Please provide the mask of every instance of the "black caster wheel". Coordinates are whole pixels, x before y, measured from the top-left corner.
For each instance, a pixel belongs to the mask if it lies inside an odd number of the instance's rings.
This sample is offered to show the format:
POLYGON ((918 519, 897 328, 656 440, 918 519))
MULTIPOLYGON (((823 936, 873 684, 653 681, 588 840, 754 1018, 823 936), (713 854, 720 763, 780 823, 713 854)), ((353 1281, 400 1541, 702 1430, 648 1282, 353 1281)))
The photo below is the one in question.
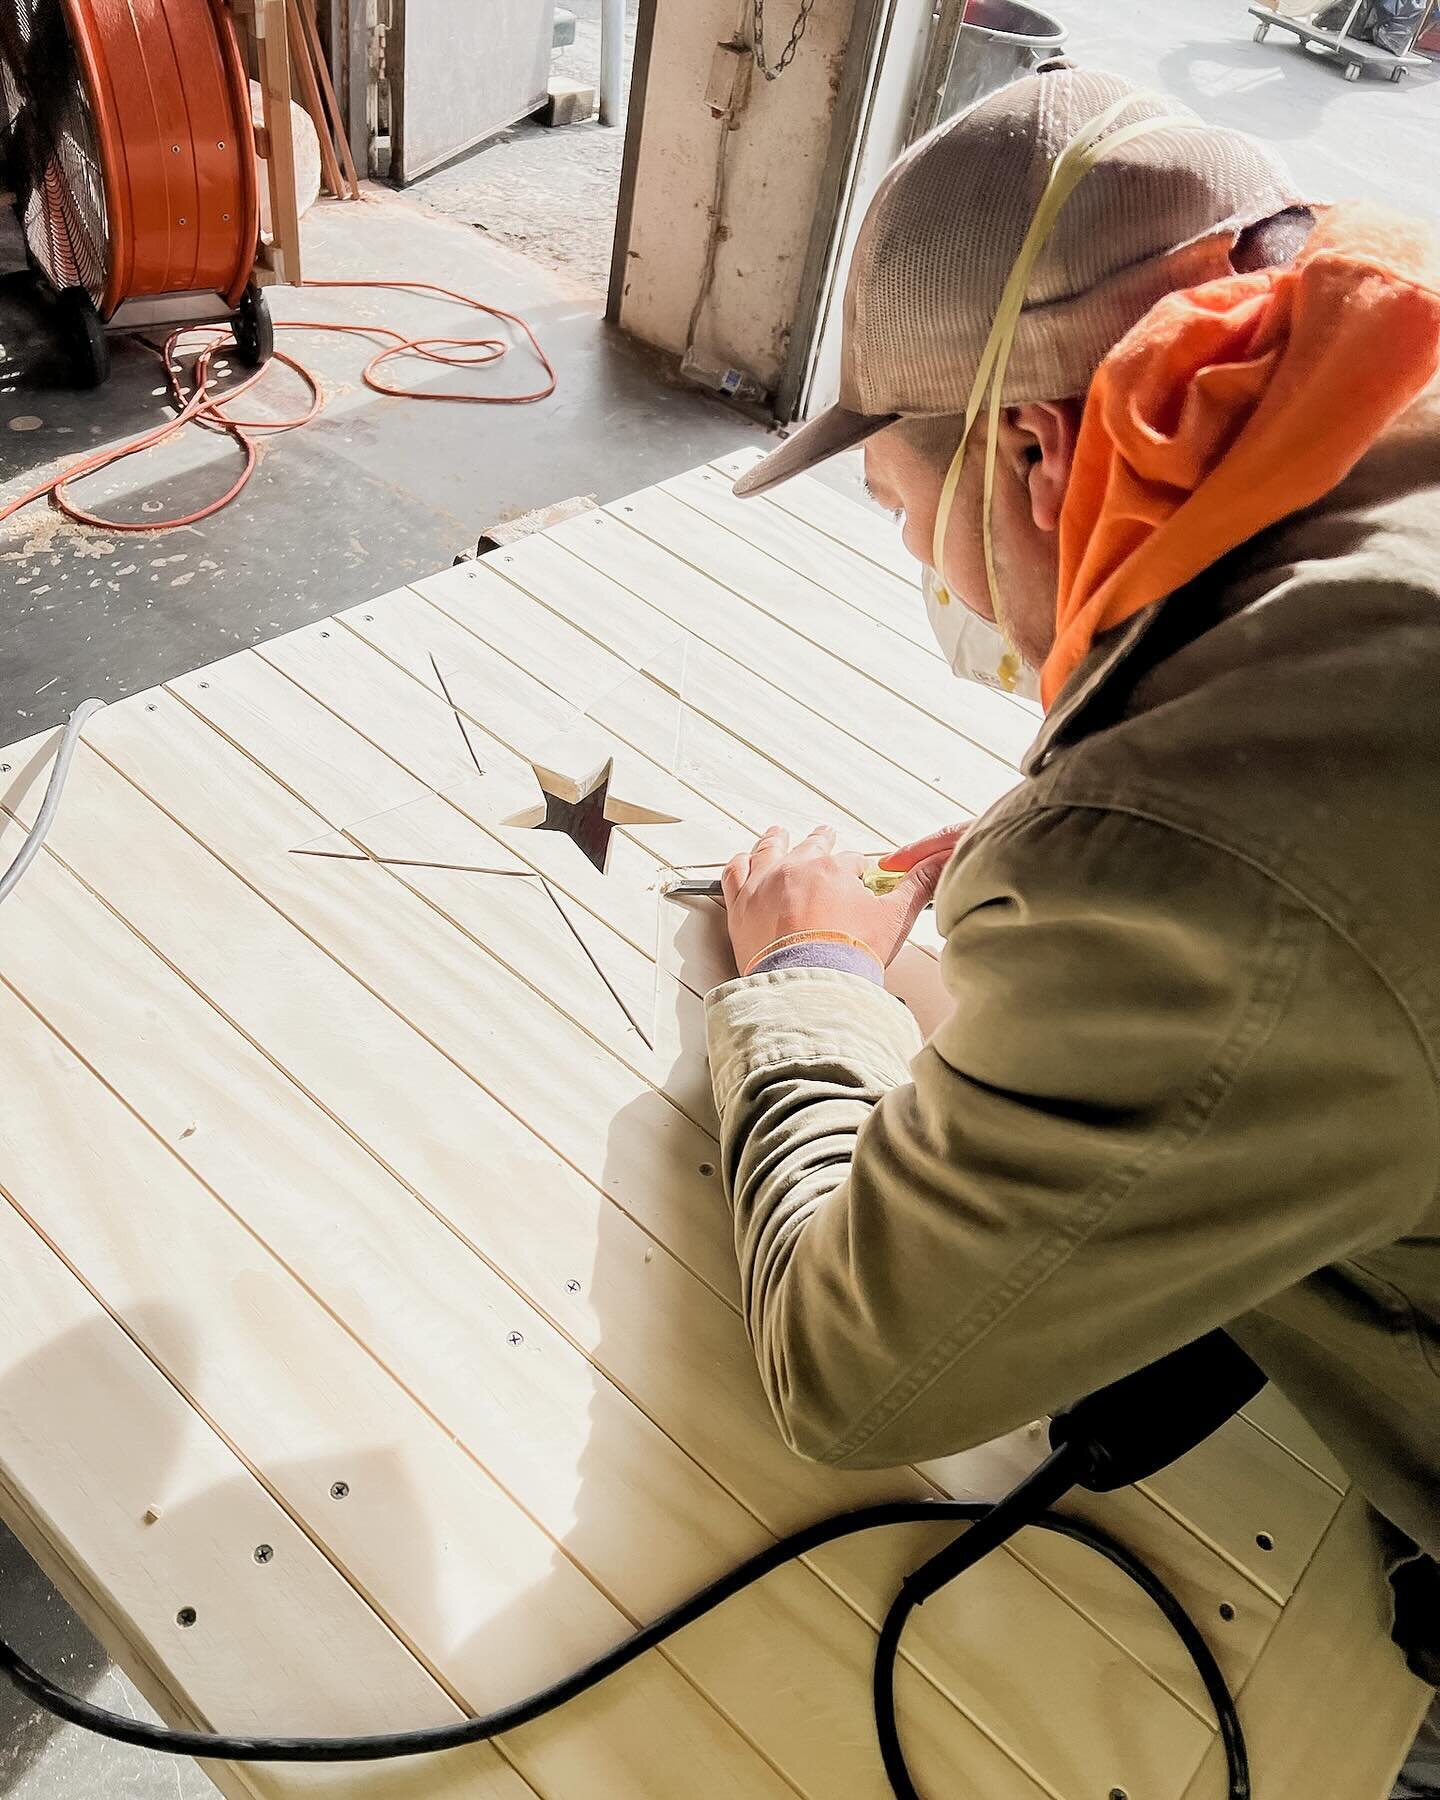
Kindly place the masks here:
POLYGON ((82 388, 97 388, 107 380, 110 372, 110 351, 104 325, 87 291, 79 286, 61 290, 56 299, 56 312, 60 335, 74 386, 82 388))
POLYGON ((266 301, 258 283, 252 281, 247 287, 232 318, 231 327, 235 340, 237 358, 241 364, 252 369, 261 367, 271 359, 274 349, 273 324, 266 301))

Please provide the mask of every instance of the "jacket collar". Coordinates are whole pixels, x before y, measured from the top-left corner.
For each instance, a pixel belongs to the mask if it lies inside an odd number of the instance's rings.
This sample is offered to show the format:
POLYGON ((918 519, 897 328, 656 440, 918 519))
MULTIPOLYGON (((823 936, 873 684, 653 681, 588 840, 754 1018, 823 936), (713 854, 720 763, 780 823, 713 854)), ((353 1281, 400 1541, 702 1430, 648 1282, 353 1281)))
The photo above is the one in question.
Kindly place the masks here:
POLYGON ((1022 760, 1021 771, 1027 777, 1037 775, 1060 750, 1084 737, 1098 722, 1108 690, 1148 642, 1167 603, 1162 600, 1151 604, 1122 625, 1098 638, 1090 653, 1070 678, 1043 720, 1040 731, 1022 760))

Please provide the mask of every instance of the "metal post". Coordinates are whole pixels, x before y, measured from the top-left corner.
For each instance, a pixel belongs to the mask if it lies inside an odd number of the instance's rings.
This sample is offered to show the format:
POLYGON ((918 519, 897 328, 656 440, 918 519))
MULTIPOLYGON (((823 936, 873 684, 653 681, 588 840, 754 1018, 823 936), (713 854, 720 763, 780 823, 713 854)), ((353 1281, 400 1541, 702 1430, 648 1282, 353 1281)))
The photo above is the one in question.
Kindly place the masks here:
POLYGON ((599 121, 602 126, 623 125, 625 116, 623 87, 625 0, 602 0, 601 23, 601 65, 599 99, 599 121))

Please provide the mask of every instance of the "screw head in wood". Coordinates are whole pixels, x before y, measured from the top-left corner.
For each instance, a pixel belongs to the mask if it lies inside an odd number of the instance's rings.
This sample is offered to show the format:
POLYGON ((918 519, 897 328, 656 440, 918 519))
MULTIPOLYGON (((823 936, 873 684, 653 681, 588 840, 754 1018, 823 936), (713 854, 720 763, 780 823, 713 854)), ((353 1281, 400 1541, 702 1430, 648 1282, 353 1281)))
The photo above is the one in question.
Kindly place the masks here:
POLYGON ((581 1290, 581 1283, 576 1279, 573 1278, 566 1281, 566 1291, 572 1294, 578 1294, 581 1290))
POLYGON ((337 1500, 342 1500, 349 1495, 350 1489, 347 1482, 342 1480, 334 1482, 330 1490, 331 1497, 337 1500))
POLYGON ((182 1628, 192 1627, 197 1621, 198 1615, 194 1607, 187 1606, 180 1609, 176 1616, 176 1622, 182 1628))
POLYGON ((274 1558, 274 1551, 272 1546, 262 1543, 256 1547, 253 1553, 254 1561, 258 1564, 268 1564, 274 1558))
POLYGON ((517 1330, 512 1330, 507 1334, 506 1341, 510 1346, 515 1347, 523 1344, 523 1334, 517 1330))
POLYGON ((0 773, 7 773, 11 771, 11 765, 7 762, 0 763, 0 773))

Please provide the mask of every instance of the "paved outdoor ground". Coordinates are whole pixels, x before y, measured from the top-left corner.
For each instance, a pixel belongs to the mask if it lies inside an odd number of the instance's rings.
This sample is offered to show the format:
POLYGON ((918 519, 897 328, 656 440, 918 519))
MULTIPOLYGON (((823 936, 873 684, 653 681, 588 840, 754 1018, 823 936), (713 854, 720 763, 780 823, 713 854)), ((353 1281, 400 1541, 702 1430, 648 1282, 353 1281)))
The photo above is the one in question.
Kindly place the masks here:
MULTIPOLYGON (((527 119, 449 167, 417 182, 409 191, 427 205, 476 227, 503 243, 565 273, 599 295, 607 286, 624 136, 623 126, 604 127, 592 122, 552 130, 527 119)), ((600 64, 600 0, 564 0, 577 19, 575 44, 554 53, 553 73, 589 83, 598 93, 600 64)), ((638 0, 627 0, 625 74, 627 91, 638 0)))

